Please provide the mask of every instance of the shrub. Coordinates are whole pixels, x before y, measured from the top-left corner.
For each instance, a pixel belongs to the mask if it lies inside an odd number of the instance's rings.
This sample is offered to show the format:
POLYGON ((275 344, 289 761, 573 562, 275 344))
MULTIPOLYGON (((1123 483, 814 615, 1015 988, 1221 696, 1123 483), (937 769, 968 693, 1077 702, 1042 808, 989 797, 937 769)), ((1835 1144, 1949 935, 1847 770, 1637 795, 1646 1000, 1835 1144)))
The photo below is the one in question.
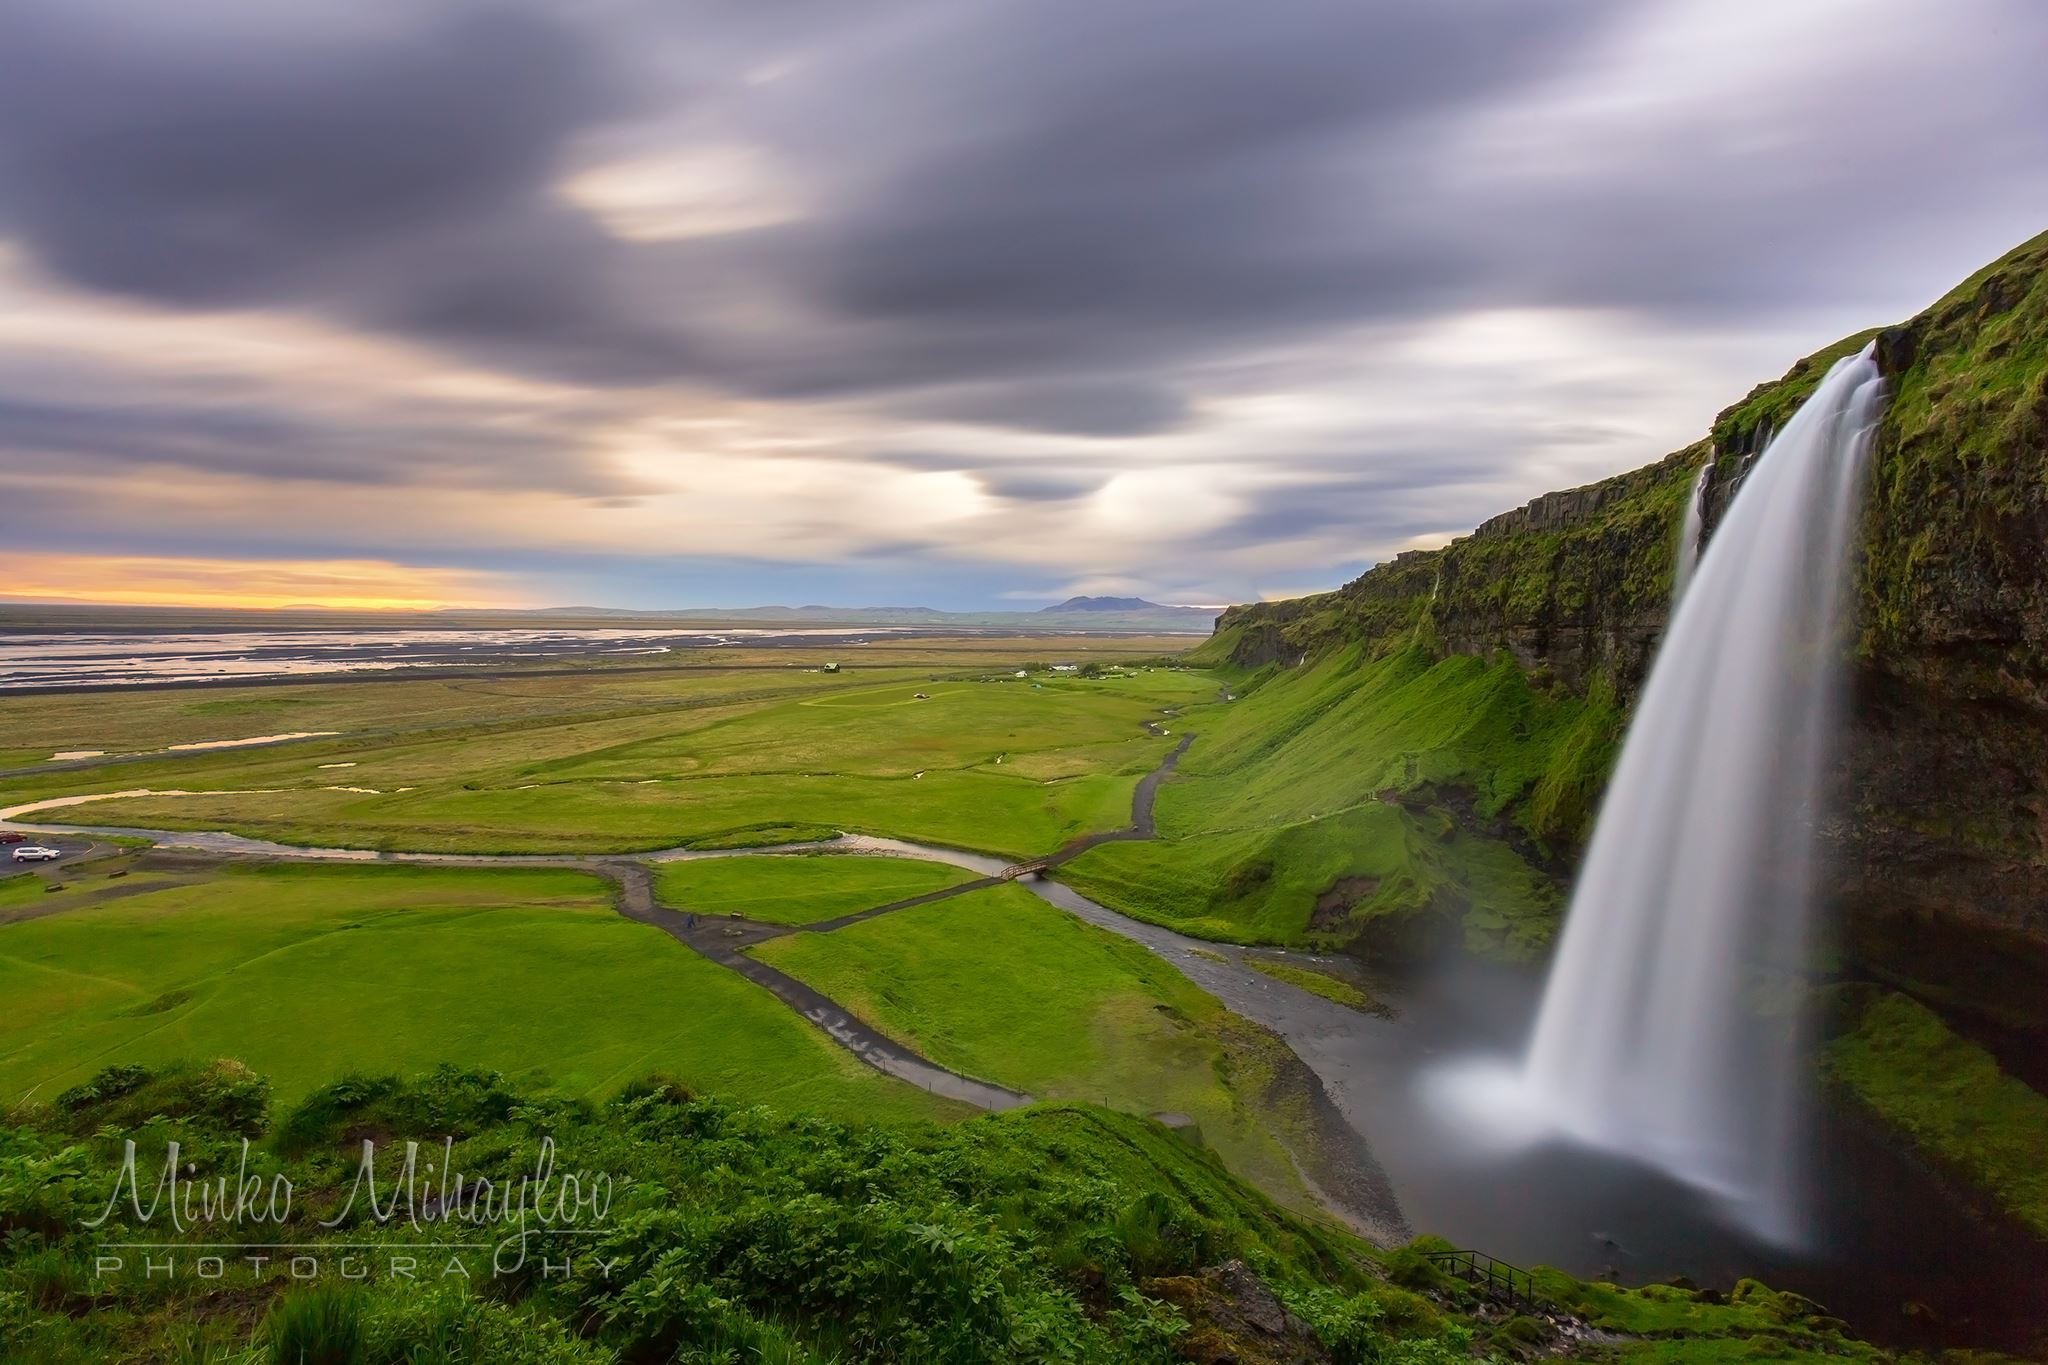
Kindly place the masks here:
POLYGON ((270 1083, 236 1060, 221 1058, 202 1067, 186 1063, 155 1070, 133 1065, 109 1066, 84 1084, 62 1092, 54 1102, 70 1131, 84 1135, 104 1128, 133 1129, 159 1117, 200 1132, 229 1136, 258 1136, 265 1130, 269 1111, 270 1083))
POLYGON ((270 1365, 367 1365, 363 1327, 363 1298, 359 1291, 351 1287, 322 1287, 296 1291, 280 1299, 266 1316, 258 1334, 270 1365))

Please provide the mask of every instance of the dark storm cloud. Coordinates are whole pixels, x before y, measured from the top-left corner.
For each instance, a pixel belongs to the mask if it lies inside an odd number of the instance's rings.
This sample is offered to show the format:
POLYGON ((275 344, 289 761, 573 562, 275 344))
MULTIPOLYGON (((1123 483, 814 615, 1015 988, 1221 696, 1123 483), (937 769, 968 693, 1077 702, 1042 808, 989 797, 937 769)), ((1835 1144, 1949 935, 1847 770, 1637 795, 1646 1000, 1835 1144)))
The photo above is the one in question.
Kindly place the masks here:
MULTIPOLYGON (((1595 302, 1681 313, 1835 287, 1855 261, 1781 249, 1836 228, 1842 214, 1786 217, 1763 206, 1818 175, 1851 204, 1882 182, 1841 151, 1847 121, 1819 119, 1791 82, 1770 118, 1811 134, 1766 157, 1740 137, 1711 137, 1676 159, 1664 129, 1593 125, 1589 153, 1475 185, 1457 183, 1455 129, 1575 60, 1627 9, 1615 0, 1354 3, 1324 0, 1191 7, 1180 0, 880 5, 860 23, 815 7, 773 16, 723 3, 562 9, 504 3, 291 10, 0 0, 0 216, 45 264, 79 283, 181 305, 302 305, 520 368, 600 383, 694 377, 765 395, 886 394, 902 414, 1111 436, 1167 430, 1182 413, 1160 376, 1196 357, 1469 303, 1595 302), (620 242, 554 188, 577 140, 647 122, 658 148, 681 115, 771 150, 811 201, 798 220, 686 243, 620 242), (765 300, 775 323, 724 322, 707 298, 744 317, 765 300), (741 79, 792 54, 795 72, 779 80, 741 79), (1703 180, 1742 226, 1700 208, 1703 180)), ((1907 157, 1924 161, 1944 135, 1942 115, 1849 87, 1907 157)))
POLYGON ((1163 388, 1137 383, 1115 383, 1079 380, 972 386, 923 398, 913 397, 896 405, 899 411, 947 420, 1087 436, 1137 436, 1169 430, 1181 424, 1189 412, 1185 397, 1163 388))
POLYGON ((30 474, 55 462, 105 475, 174 471, 245 476, 281 476, 357 485, 510 484, 586 496, 617 495, 622 485, 603 471, 560 456, 576 429, 557 420, 521 428, 471 412, 359 410, 323 415, 245 402, 109 401, 51 401, 0 391, 0 472, 30 474))
MULTIPOLYGON (((294 384, 347 386, 345 364, 260 376, 221 395, 210 359, 178 386, 176 356, 84 403, 93 376, 58 374, 92 339, 9 370, 32 342, 1 351, 0 459, 17 471, 68 461, 115 473, 155 467, 387 486, 529 487, 622 506, 632 497, 604 460, 653 471, 689 460, 698 432, 726 462, 829 459, 964 476, 1021 515, 939 525, 904 492, 904 539, 882 553, 959 565, 985 554, 989 521, 1059 524, 1059 508, 1142 470, 1181 493, 1201 530, 1140 545, 1047 545, 1043 572, 1110 577, 1153 562, 1161 582, 1240 584, 1221 556, 1281 542, 1377 548, 1471 522, 1542 490, 1650 459, 1696 434, 1712 406, 1837 334, 1899 315, 2048 221, 2048 87, 2037 70, 2048 21, 2037 0, 1731 8, 1705 0, 974 0, 781 0, 292 0, 0 0, 0 288, 13 287, 17 255, 66 285, 176 309, 312 315, 498 369, 594 390, 540 417, 522 406, 541 386, 417 386, 420 393, 497 393, 468 405, 284 398, 294 384), (622 167, 625 193, 674 194, 675 223, 649 230, 572 173, 622 167), (761 185, 656 183, 709 147, 762 167, 761 185), (729 192, 758 214, 713 227, 689 214, 729 192)), ((772 529, 839 544, 831 509, 772 529)), ((1103 499, 1139 540, 1152 508, 1103 499)), ((1323 576, 1307 551, 1289 587, 1323 576)))
POLYGON ((341 318, 478 351, 501 363, 597 380, 673 373, 682 358, 677 342, 614 305, 619 246, 549 191, 565 143, 580 131, 620 111, 611 76, 588 39, 537 12, 497 7, 422 7, 416 18, 391 9, 271 11, 216 4, 157 6, 0 1, 0 219, 53 271, 84 286, 187 307, 310 305, 341 318))
MULTIPOLYGON (((1108 417, 1013 396, 949 409, 997 424, 1122 435, 1152 429, 1158 373, 1191 359, 1338 324, 1410 316, 1468 292, 1479 266, 1470 244, 1440 231, 1414 203, 1442 123, 1472 102, 1502 98, 1587 37, 1616 7, 1601 0, 1536 6, 1505 0, 1450 5, 1292 0, 1256 6, 1188 6, 1168 0, 1057 2, 918 9, 864 41, 809 54, 797 73, 753 98, 740 121, 791 165, 817 171, 826 209, 795 226, 684 251, 703 270, 755 280, 852 344, 819 348, 807 337, 713 338, 708 365, 730 383, 784 396, 897 389, 968 378, 1094 393, 1108 417)), ((908 416, 934 411, 913 391, 899 405, 908 416)))
POLYGON ((1608 6, 1588 1, 1540 6, 1504 0, 1453 5, 1326 0, 1190 9, 1180 0, 1051 0, 992 8, 981 21, 938 26, 932 37, 945 53, 902 102, 904 129, 969 110, 971 123, 950 139, 903 139, 915 153, 883 168, 845 208, 831 246, 834 297, 857 314, 887 317, 1061 319, 1078 330, 1125 322, 1246 325, 1357 314, 1438 292, 1458 265, 1402 221, 1406 171, 1420 169, 1407 147, 1430 115, 1520 83, 1585 31, 1608 6))
MULTIPOLYGON (((1820 67, 1770 93, 1765 138, 1738 122, 1698 137, 1651 120, 1596 120, 1477 183, 1459 179, 1457 128, 1576 63, 1635 8, 1616 1, 1279 0, 1250 7, 1157 0, 880 4, 854 18, 828 7, 618 3, 574 9, 501 0, 447 6, 146 4, 139 0, 0 0, 0 221, 46 265, 74 282, 173 304, 309 307, 517 368, 599 383, 696 378, 763 395, 888 394, 899 412, 1061 432, 1134 436, 1170 428, 1182 414, 1161 376, 1193 358, 1471 303, 1602 303, 1681 315, 1847 288, 1862 261, 1812 249, 1863 209, 1899 211, 1895 183, 1853 150, 1873 136, 1914 171, 2020 165, 2048 126, 2048 97, 2019 63, 1985 62, 1979 80, 2039 120, 1959 144, 1955 100, 1912 100, 1820 67), (647 146, 709 134, 765 147, 804 188, 809 209, 793 221, 684 243, 623 243, 555 191, 573 147, 640 126, 647 146), (1822 183, 1829 209, 1786 213, 1785 200, 1822 183), (982 384, 933 398, 933 384, 982 384)), ((1972 19, 2040 36, 2019 0, 1963 0, 1972 19)))
MULTIPOLYGON (((1832 28, 1818 22, 1762 53, 1740 42, 1749 22, 1675 24, 1694 44, 1628 46, 1684 5, 1347 3, 1296 0, 1253 6, 1042 0, 1038 3, 912 8, 857 40, 802 46, 797 72, 748 96, 736 124, 817 180, 821 211, 793 227, 703 247, 705 261, 774 293, 846 343, 818 346, 809 335, 712 339, 710 365, 730 383, 784 396, 913 387, 938 380, 1150 386, 1194 361, 1365 324, 1426 318, 1468 307, 1614 307, 1682 327, 1870 304, 1904 261, 1920 264, 1935 233, 1954 233, 1954 209, 2048 155, 2048 85, 2018 52, 2048 39, 2048 22, 2028 0, 1960 0, 1951 22, 1888 6, 1832 28), (1728 99, 1697 75, 1727 61, 1728 99)), ((1979 249, 1988 255, 2030 230, 2048 202, 2015 184, 1979 249)), ((1028 404, 1004 404, 989 421, 1033 424, 1028 404)))
MULTIPOLYGON (((1485 254, 1489 291, 1542 304, 1626 308, 1673 324, 1721 327, 1896 303, 1901 277, 1939 288, 2048 224, 2048 199, 2032 169, 2048 159, 2048 88, 2038 58, 2048 47, 2048 12, 2032 0, 1958 0, 1938 13, 1904 5, 1833 11, 1817 5, 1800 37, 1765 52, 1734 43, 1697 52, 1702 65, 1737 54, 1756 71, 1739 99, 1714 100, 1674 60, 1673 83, 1696 94, 1664 104, 1648 89, 1625 117, 1570 116, 1547 127, 1525 164, 1490 164, 1476 183, 1433 187, 1444 208, 1475 207, 1479 213, 1443 212, 1439 221, 1485 254), (1959 255, 1952 245, 1975 236, 1959 255)), ((1743 25, 1729 24, 1718 36, 1742 38, 1743 25)), ((1865 314, 1856 326, 1893 319, 1865 314)))
POLYGON ((698 378, 769 396, 905 391, 901 411, 1061 432, 1133 436, 1173 426, 1180 404, 1152 378, 1161 367, 1288 329, 1408 311, 1460 289, 1472 266, 1403 207, 1429 156, 1422 125, 1465 101, 1511 88, 1578 39, 1612 2, 1346 5, 1323 0, 1189 10, 1167 2, 880 6, 862 25, 817 9, 775 20, 724 4, 677 7, 677 56, 652 77, 625 9, 590 9, 574 27, 555 9, 482 5, 305 17, 196 6, 0 0, 0 216, 46 265, 77 283, 178 305, 301 305, 522 369, 598 383, 698 378), (554 191, 575 140, 703 103, 714 125, 772 147, 816 201, 802 222, 676 246, 621 243, 554 191), (749 305, 776 299, 775 327, 723 326, 696 306, 707 296, 749 305), (737 75, 793 46, 805 59, 797 78, 753 87, 737 75), (932 383, 1036 383, 1036 393, 921 397, 932 383))

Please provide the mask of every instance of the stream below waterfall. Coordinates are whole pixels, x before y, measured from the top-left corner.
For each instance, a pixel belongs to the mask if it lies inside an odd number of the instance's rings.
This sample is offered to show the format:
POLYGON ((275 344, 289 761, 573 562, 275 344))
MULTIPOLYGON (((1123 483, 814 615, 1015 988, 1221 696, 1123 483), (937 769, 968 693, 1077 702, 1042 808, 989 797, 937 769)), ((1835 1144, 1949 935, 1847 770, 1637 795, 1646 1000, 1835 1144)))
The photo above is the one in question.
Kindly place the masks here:
POLYGON ((1957 1346, 2026 1350, 2048 1329, 2048 1248, 1993 1211, 1971 1206, 1889 1136, 1851 1114, 1823 1105, 1816 1119, 1809 1191, 1817 1234, 1809 1252, 1789 1251, 1741 1230, 1712 1199, 1665 1173, 1592 1149, 1560 1143, 1531 1147, 1495 1147, 1478 1134, 1446 1130, 1440 1108, 1424 1099, 1425 1079, 1447 1059, 1491 1051, 1510 1061, 1525 1040, 1543 988, 1540 970, 1459 958, 1415 980, 1376 980, 1376 994, 1396 1008, 1392 1020, 1348 1009, 1241 966, 1231 949, 1126 918, 1055 882, 1031 885, 1051 903, 1152 948, 1236 1012, 1277 1032, 1316 1074, 1344 1117, 1367 1141, 1412 1227, 1521 1265, 1552 1265, 1576 1276, 1635 1285, 1681 1276, 1724 1292, 1745 1276, 1808 1296, 1876 1342, 1906 1348, 1957 1346))

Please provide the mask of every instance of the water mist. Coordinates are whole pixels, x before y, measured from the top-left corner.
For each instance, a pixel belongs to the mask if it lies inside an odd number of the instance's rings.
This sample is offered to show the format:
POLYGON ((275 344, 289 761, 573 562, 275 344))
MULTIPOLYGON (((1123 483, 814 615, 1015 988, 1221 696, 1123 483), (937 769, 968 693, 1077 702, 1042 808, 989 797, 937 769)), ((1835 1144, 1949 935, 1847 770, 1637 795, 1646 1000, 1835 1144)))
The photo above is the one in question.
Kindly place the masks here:
POLYGON ((1837 710, 1844 565, 1883 387, 1870 350, 1839 362, 1751 468, 1685 586, 1638 703, 1586 854, 1530 1043, 1519 1068, 1465 1069, 1437 1077, 1466 1120, 1517 1140, 1574 1139, 1643 1161, 1717 1195, 1744 1225, 1775 1242, 1797 1242, 1801 1229, 1794 1186, 1805 1070, 1795 976, 1808 943, 1813 824, 1837 710))

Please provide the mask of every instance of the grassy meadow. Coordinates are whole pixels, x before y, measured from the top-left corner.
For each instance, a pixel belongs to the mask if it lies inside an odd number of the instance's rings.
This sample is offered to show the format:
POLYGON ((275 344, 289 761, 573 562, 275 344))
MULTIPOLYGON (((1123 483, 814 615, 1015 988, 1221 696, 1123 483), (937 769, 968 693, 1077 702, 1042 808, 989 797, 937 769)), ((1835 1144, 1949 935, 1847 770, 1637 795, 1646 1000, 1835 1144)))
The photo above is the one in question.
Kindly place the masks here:
POLYGON ((1084 1100, 1134 1112, 1187 1113, 1234 1168, 1271 1192, 1299 1190, 1277 1128, 1293 1117, 1267 1088, 1285 1059, 1283 1043, 1243 1023, 1148 949, 1068 916, 1016 885, 1004 885, 897 912, 822 935, 798 934, 760 944, 752 953, 829 995, 877 1028, 952 1069, 1049 1099, 1084 1100))
MULTIPOLYGON (((223 829, 292 844, 467 853, 580 853, 761 845, 844 831, 898 837, 1017 859, 1049 852, 1076 837, 1125 825, 1133 788, 1186 730, 1199 736, 1157 798, 1157 840, 1105 844, 1067 865, 1061 876, 1108 906, 1200 936, 1252 943, 1337 946, 1361 937, 1390 952, 1449 935, 1494 956, 1527 957, 1542 951, 1560 909, 1556 883, 1532 864, 1578 837, 1610 758, 1615 718, 1609 702, 1541 691, 1513 664, 1411 648, 1372 658, 1361 648, 1331 652, 1300 668, 1111 668, 1100 679, 1014 669, 1062 644, 1011 641, 1009 658, 982 642, 909 644, 829 674, 818 659, 762 650, 726 667, 700 662, 652 671, 542 671, 494 680, 445 679, 148 694, 137 712, 71 697, 19 698, 3 704, 64 748, 121 750, 225 735, 339 728, 344 733, 268 749, 165 755, 101 768, 0 778, 0 806, 85 791, 172 790, 198 794, 101 801, 48 818, 148 828, 223 829)), ((1115 642, 1092 641, 1096 661, 1116 658, 1115 642)))
POLYGON ((43 879, 29 873, 0 873, 0 914, 17 907, 39 902, 45 892, 46 884, 43 879))
POLYGON ((658 865, 653 876, 658 902, 673 909, 711 915, 738 914, 749 919, 775 924, 806 925, 941 890, 975 879, 975 874, 949 865, 904 858, 817 854, 712 859, 658 865))
POLYGON ((1092 638, 1087 640, 978 636, 895 640, 882 637, 848 648, 726 648, 679 651, 651 664, 645 657, 614 664, 589 662, 528 665, 482 673, 428 669, 406 674, 320 675, 297 681, 154 689, 102 689, 0 697, 0 768, 40 763, 59 751, 100 750, 116 754, 148 752, 168 746, 280 733, 332 730, 360 736, 473 729, 482 731, 667 710, 679 703, 734 702, 843 686, 854 680, 1017 669, 1055 659, 1103 662, 1175 654, 1190 643, 1185 637, 1092 638), (844 671, 834 674, 821 671, 834 663, 844 671))
MULTIPOLYGON (((1348 658, 1262 674, 1148 664, 1133 641, 1134 665, 1055 674, 1030 660, 1077 654, 1066 642, 1029 641, 1029 653, 977 641, 904 647, 841 667, 780 651, 646 668, 540 669, 508 675, 4 699, 0 723, 40 753, 105 749, 118 762, 0 776, 0 805, 137 788, 191 794, 105 799, 45 816, 91 825, 232 831, 285 843, 431 852, 577 855, 770 844, 849 830, 1020 858, 1128 824, 1134 787, 1188 731, 1198 735, 1155 804, 1159 839, 1099 846, 1059 874, 1109 905, 1201 935, 1257 941, 1337 940, 1458 896, 1467 933, 1520 948, 1551 908, 1549 887, 1509 848, 1437 804, 1463 783, 1480 820, 1520 812, 1581 715, 1482 661, 1348 658), (172 744, 321 729, 341 732, 273 747, 161 753, 172 744)), ((762 989, 613 911, 606 882, 576 870, 289 864, 186 869, 160 859, 83 865, 52 893, 41 876, 0 883, 0 989, 26 1005, 0 1024, 0 1097, 50 1096, 107 1067, 228 1056, 263 1074, 287 1102, 343 1071, 412 1074, 451 1061, 555 1094, 600 1098, 650 1071, 731 1099, 873 1117, 951 1115, 953 1108, 866 1068, 762 989)), ((1213 1148, 1264 1191, 1307 1205, 1293 1159, 1313 1126, 1288 1052, 1144 949, 1003 885, 908 909, 824 935, 796 932, 751 951, 942 1066, 1047 1099, 1189 1114, 1213 1148)), ((781 855, 654 864, 655 898, 672 909, 798 927, 960 885, 970 873, 901 858, 781 855)), ((1308 987, 1367 1008, 1343 981, 1314 975, 1308 987)), ((1094 640, 1091 662, 1117 658, 1116 643, 1094 640)))
POLYGON ((266 1075, 286 1101, 346 1071, 413 1073, 445 1062, 499 1071, 530 1087, 602 1097, 634 1077, 658 1071, 734 1098, 849 1115, 933 1115, 949 1107, 860 1064, 762 990, 612 911, 607 883, 575 871, 239 864, 192 873, 137 870, 117 879, 95 864, 0 928, 0 1101, 53 1095, 107 1066, 229 1056, 266 1075))
POLYGON ((202 793, 105 801, 57 818, 151 828, 224 829, 288 843, 455 852, 609 852, 772 841, 825 828, 883 834, 1017 856, 1047 852, 1079 834, 1119 827, 1127 818, 1132 787, 1172 743, 1141 728, 1163 709, 1215 691, 1202 673, 1155 668, 1090 679, 1040 672, 1019 680, 1009 664, 932 652, 930 660, 825 673, 818 665, 681 666, 663 673, 534 674, 479 682, 428 680, 145 694, 138 709, 70 696, 10 699, 0 706, 7 734, 38 733, 38 756, 76 749, 128 753, 242 735, 338 729, 344 733, 267 748, 166 754, 79 770, 42 769, 0 779, 0 807, 88 792, 146 790, 202 793))

